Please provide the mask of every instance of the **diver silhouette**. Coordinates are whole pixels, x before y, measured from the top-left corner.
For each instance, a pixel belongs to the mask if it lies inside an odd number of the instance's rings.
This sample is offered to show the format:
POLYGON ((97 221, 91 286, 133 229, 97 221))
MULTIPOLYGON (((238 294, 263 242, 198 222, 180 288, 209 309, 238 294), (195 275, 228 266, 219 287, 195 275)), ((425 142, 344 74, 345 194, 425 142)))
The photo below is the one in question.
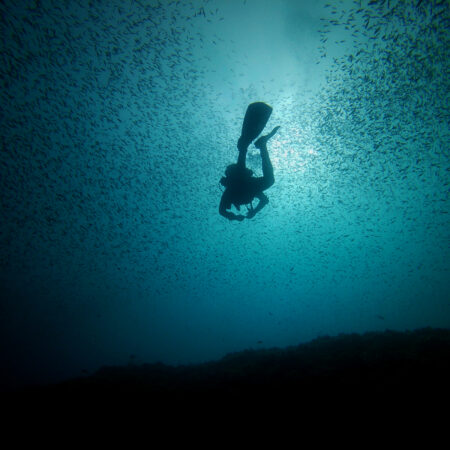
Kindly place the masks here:
POLYGON ((253 171, 246 167, 246 156, 249 145, 262 131, 266 124, 273 109, 268 105, 261 102, 257 102, 249 105, 244 120, 241 136, 238 141, 237 145, 239 152, 237 163, 229 165, 226 169, 225 173, 226 177, 221 178, 220 183, 226 188, 222 195, 219 207, 219 213, 228 219, 241 221, 246 218, 250 219, 270 202, 267 197, 263 192, 274 184, 274 178, 273 167, 268 154, 267 145, 268 140, 277 132, 280 127, 276 127, 267 135, 260 137, 254 144, 260 151, 262 162, 263 177, 253 177, 253 171), (239 212, 241 205, 247 205, 248 212, 246 216, 228 211, 233 204, 239 212), (259 199, 258 205, 254 209, 252 203, 255 197, 259 199))

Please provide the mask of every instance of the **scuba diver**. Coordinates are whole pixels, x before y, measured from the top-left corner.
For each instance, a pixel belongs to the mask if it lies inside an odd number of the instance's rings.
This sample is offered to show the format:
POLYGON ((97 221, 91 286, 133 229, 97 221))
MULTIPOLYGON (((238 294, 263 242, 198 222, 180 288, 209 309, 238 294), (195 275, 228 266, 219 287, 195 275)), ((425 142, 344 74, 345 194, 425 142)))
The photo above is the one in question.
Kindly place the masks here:
POLYGON ((257 102, 249 105, 247 109, 243 124, 241 136, 238 141, 237 145, 239 152, 237 164, 232 164, 227 167, 225 172, 226 176, 221 178, 220 183, 226 188, 222 196, 219 207, 219 213, 228 219, 241 221, 247 218, 249 219, 255 216, 269 201, 267 197, 263 192, 274 184, 274 179, 273 168, 269 156, 267 148, 267 141, 277 132, 280 127, 276 127, 267 135, 260 137, 254 144, 260 151, 262 162, 263 177, 253 177, 253 171, 247 168, 245 164, 247 151, 250 144, 263 130, 269 118, 273 108, 263 102, 257 102), (239 212, 241 205, 247 205, 248 212, 246 216, 228 211, 233 204, 239 212), (255 197, 260 201, 254 209, 252 203, 255 197))

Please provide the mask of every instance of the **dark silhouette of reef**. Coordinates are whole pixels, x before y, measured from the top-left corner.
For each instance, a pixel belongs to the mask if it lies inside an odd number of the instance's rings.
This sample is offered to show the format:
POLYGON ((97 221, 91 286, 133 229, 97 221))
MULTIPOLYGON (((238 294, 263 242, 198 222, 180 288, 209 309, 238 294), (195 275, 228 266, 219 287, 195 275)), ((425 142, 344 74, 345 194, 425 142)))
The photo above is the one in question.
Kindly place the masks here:
POLYGON ((336 337, 320 337, 310 342, 283 349, 248 350, 227 355, 220 360, 201 364, 174 367, 159 363, 110 367, 103 367, 93 375, 52 385, 30 387, 15 393, 15 395, 53 397, 96 397, 119 398, 123 396, 164 402, 205 399, 252 399, 304 401, 309 399, 346 400, 354 398, 365 400, 372 398, 381 399, 391 397, 448 399, 448 385, 450 381, 450 329, 424 329, 402 332, 389 331, 360 334, 343 334, 336 337))

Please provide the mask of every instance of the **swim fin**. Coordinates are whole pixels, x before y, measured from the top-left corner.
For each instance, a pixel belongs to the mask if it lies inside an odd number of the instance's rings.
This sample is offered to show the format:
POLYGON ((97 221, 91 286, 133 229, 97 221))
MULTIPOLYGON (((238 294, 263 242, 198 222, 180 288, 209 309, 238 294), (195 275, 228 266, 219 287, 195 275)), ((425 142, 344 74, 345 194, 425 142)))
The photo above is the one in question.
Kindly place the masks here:
POLYGON ((249 105, 244 118, 240 140, 243 143, 247 146, 255 139, 256 139, 263 130, 268 121, 273 109, 273 108, 265 103, 261 102, 256 102, 249 105))
POLYGON ((262 149, 262 147, 266 145, 267 141, 273 137, 276 133, 280 127, 281 126, 276 126, 268 135, 262 136, 254 143, 255 147, 262 149))

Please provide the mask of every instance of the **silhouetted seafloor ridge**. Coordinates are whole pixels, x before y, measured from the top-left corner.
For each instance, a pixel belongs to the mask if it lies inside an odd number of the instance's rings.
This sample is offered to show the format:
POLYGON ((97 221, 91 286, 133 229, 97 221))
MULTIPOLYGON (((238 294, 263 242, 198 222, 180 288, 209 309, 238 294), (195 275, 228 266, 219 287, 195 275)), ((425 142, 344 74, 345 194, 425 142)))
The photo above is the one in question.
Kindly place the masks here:
POLYGON ((370 332, 363 334, 342 334, 336 337, 320 337, 310 342, 282 349, 247 350, 227 355, 220 360, 201 364, 174 367, 160 363, 136 365, 102 367, 93 375, 75 379, 52 385, 29 387, 16 393, 24 395, 66 396, 71 395, 107 396, 125 394, 139 394, 162 400, 180 400, 190 398, 251 397, 280 398, 346 398, 367 395, 378 397, 388 395, 433 395, 442 399, 448 392, 447 386, 450 381, 450 329, 439 329, 425 328, 413 331, 399 332, 394 331, 370 332))

